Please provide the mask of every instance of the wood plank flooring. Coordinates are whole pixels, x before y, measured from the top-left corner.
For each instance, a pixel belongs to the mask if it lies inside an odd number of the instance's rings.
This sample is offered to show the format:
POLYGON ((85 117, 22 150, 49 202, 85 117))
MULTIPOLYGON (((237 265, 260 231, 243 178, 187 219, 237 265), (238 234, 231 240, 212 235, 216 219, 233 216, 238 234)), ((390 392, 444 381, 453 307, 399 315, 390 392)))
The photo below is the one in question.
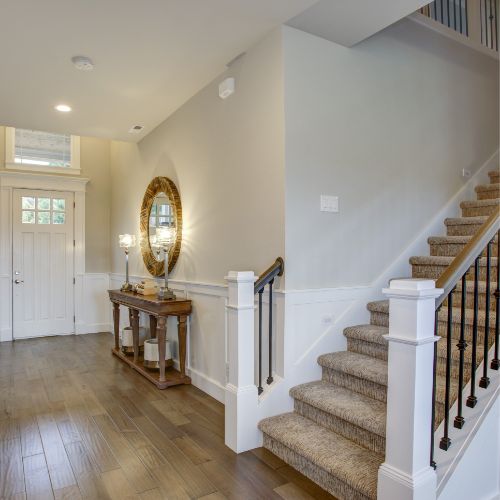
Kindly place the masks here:
POLYGON ((238 499, 282 499, 291 500, 334 499, 330 495, 263 448, 237 455, 224 445, 224 406, 193 386, 179 386, 160 391, 111 354, 112 338, 108 333, 77 336, 40 338, 0 344, 0 499, 7 499, 199 499, 207 500, 238 499))

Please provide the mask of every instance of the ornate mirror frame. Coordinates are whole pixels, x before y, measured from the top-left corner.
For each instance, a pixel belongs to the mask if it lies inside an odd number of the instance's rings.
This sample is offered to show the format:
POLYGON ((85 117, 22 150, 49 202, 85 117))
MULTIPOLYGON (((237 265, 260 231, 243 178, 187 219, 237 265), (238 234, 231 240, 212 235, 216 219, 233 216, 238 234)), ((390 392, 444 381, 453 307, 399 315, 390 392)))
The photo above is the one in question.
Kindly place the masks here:
POLYGON ((150 244, 149 225, 150 212, 155 198, 158 194, 163 193, 167 196, 172 207, 175 218, 176 226, 176 240, 169 250, 168 267, 169 274, 174 267, 178 259, 180 253, 182 237, 182 207, 180 197, 177 189, 174 183, 166 177, 155 177, 148 185, 142 201, 140 216, 141 250, 144 263, 151 274, 156 277, 163 276, 165 272, 163 259, 160 263, 156 258, 150 244))

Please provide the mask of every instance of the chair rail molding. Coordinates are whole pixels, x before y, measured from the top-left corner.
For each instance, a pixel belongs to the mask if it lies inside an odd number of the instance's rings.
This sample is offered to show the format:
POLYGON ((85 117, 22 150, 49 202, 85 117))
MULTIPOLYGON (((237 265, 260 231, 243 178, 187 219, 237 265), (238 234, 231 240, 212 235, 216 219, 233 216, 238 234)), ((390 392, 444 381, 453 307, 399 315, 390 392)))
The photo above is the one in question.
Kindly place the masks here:
POLYGON ((58 175, 12 171, 0 171, 0 296, 7 299, 0 302, 0 341, 9 341, 13 339, 12 322, 12 207, 12 193, 14 189, 24 189, 74 192, 75 207, 74 212, 74 237, 75 243, 74 264, 75 291, 74 295, 75 305, 75 333, 77 323, 83 322, 84 310, 82 306, 83 302, 84 277, 85 273, 85 195, 88 178, 78 176, 58 175))

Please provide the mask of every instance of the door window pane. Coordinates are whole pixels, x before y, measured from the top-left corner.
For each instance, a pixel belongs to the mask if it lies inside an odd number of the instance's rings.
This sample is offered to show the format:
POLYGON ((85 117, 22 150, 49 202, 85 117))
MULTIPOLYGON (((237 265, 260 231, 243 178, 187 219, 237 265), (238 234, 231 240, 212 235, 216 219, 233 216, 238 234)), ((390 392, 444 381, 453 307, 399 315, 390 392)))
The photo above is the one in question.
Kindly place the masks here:
POLYGON ((36 207, 40 210, 50 210, 50 198, 38 198, 38 207, 36 207))
POLYGON ((38 212, 38 224, 50 224, 50 212, 40 212, 42 211, 38 212))
POLYGON ((22 209, 35 209, 35 198, 33 197, 22 197, 22 209))
POLYGON ((65 199, 58 199, 54 198, 52 201, 53 205, 53 210, 62 211, 66 210, 65 209, 65 199))
POLYGON ((64 224, 65 222, 65 213, 59 212, 53 212, 53 224, 64 224))
POLYGON ((34 224, 35 222, 35 212, 33 211, 22 211, 22 223, 25 224, 34 224))

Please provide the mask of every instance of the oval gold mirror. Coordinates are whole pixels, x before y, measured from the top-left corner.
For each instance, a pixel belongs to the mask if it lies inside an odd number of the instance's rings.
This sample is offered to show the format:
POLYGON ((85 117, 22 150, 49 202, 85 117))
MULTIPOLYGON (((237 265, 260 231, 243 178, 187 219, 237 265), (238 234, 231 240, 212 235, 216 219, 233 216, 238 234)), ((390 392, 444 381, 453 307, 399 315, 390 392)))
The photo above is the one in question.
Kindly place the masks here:
POLYGON ((146 190, 141 207, 140 220, 141 242, 141 250, 144 262, 149 272, 157 278, 165 274, 163 254, 156 244, 156 235, 159 228, 171 228, 175 230, 175 240, 169 249, 168 266, 169 274, 176 264, 180 252, 182 237, 182 208, 179 193, 174 183, 166 177, 156 177, 151 181, 146 190))

